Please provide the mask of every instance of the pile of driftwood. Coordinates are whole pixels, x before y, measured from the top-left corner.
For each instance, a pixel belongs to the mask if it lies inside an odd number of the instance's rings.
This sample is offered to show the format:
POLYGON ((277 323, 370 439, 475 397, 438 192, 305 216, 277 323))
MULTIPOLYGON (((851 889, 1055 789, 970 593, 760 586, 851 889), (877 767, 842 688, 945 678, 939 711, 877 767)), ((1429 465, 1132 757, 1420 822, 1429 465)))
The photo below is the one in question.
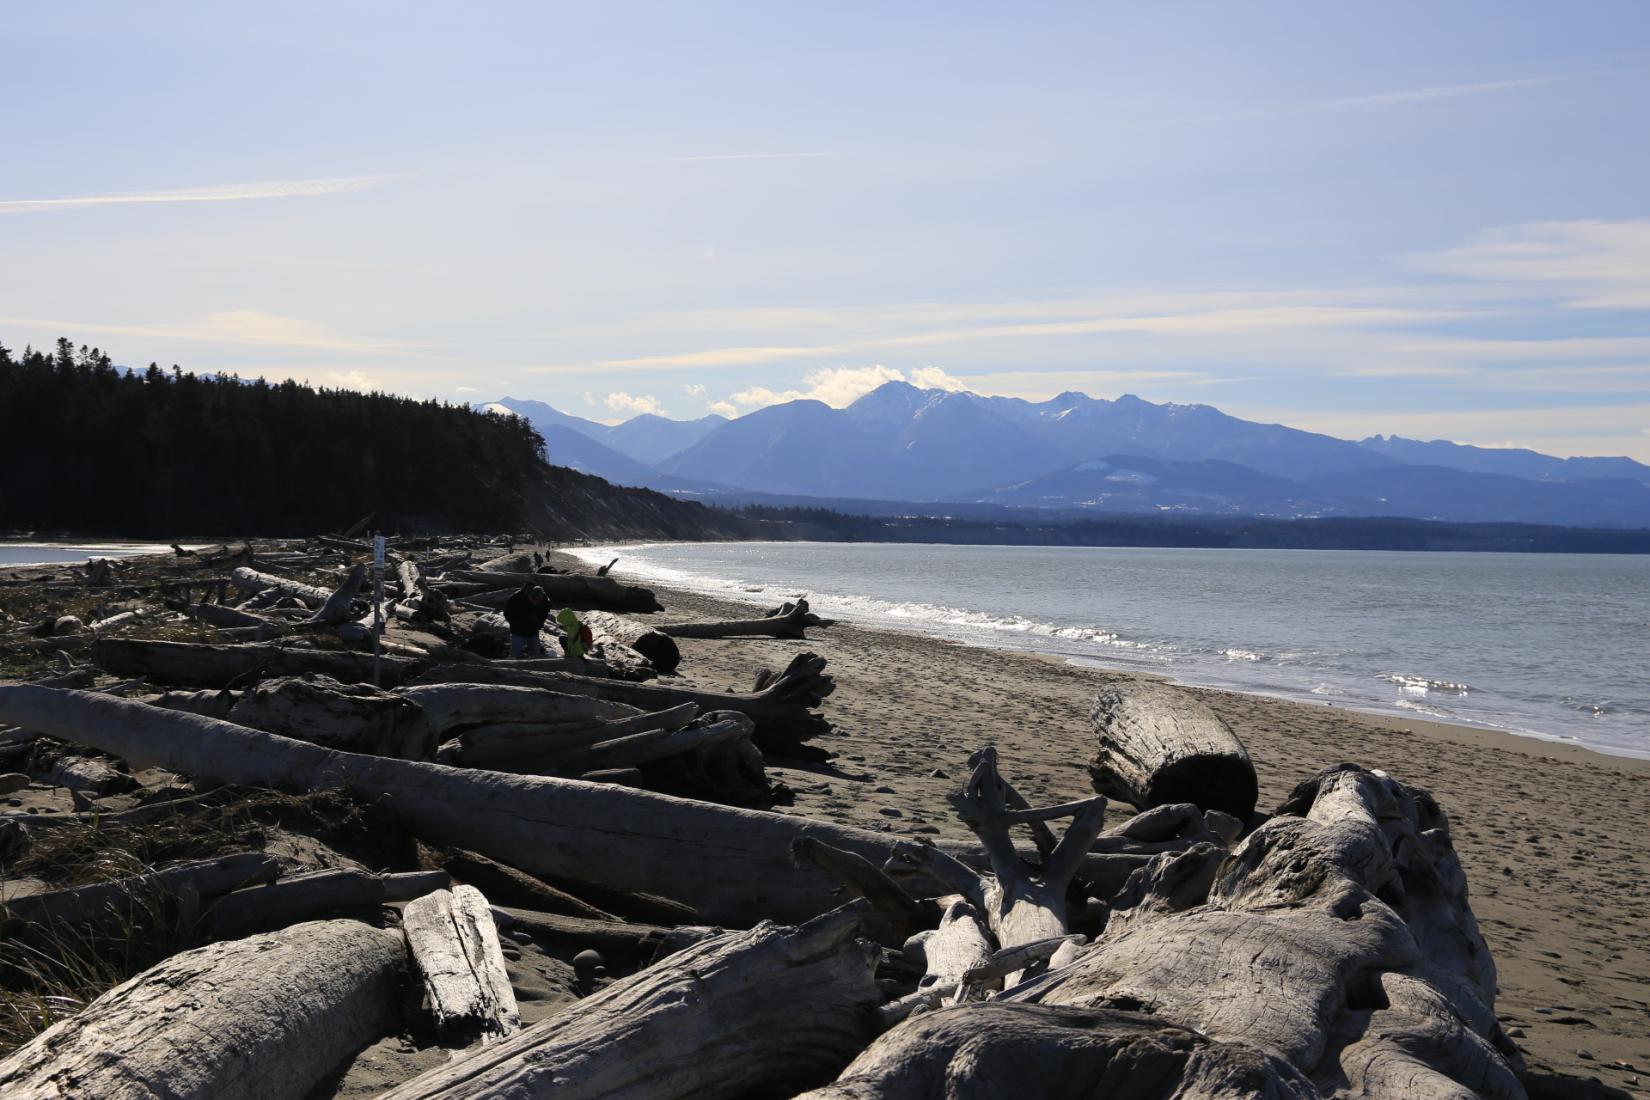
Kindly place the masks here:
MULTIPOLYGON (((163 797, 99 818, 109 828, 257 789, 306 796, 329 791, 389 816, 428 856, 420 866, 287 873, 282 858, 248 850, 7 902, 8 935, 73 935, 155 899, 193 944, 118 986, 0 1060, 0 1096, 305 1097, 386 1035, 427 1034, 453 1054, 384 1097, 722 1097, 808 1094, 815 1097, 1522 1097, 1519 1056, 1494 1019, 1495 967, 1474 920, 1444 814, 1427 795, 1379 772, 1343 764, 1304 781, 1274 814, 1257 813, 1254 764, 1230 730, 1186 692, 1147 683, 1101 693, 1095 704, 1094 798, 1034 808, 1013 788, 993 747, 979 749, 954 804, 978 842, 950 846, 639 788, 650 765, 692 757, 705 788, 723 792, 765 725, 777 745, 829 691, 819 659, 803 655, 749 692, 665 700, 661 684, 443 657, 424 648, 376 688, 366 667, 257 665, 245 680, 195 658, 113 659, 105 674, 131 678, 211 666, 213 682, 168 679, 176 690, 0 683, 0 721, 35 753, 176 777, 163 797), (509 974, 524 944, 570 966, 580 999, 527 1025, 509 974), (1105 830, 1107 796, 1128 801, 1140 812, 1105 830)), ((65 825, 58 819, 13 814, 0 825, 0 854, 9 862, 65 825)), ((445 593, 443 645, 463 646, 457 619, 478 590, 445 593)), ((341 649, 271 646, 269 651, 345 654, 341 649)), ((434 594, 456 567, 421 582, 434 594)))

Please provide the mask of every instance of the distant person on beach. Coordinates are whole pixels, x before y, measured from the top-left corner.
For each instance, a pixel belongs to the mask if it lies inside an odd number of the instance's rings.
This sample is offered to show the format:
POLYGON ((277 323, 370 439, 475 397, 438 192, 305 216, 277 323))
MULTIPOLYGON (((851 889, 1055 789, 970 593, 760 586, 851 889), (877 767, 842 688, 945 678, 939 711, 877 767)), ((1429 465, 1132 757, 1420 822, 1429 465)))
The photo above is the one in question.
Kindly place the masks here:
POLYGON ((584 624, 573 610, 564 608, 557 614, 557 621, 563 632, 561 643, 566 656, 583 660, 594 643, 594 637, 588 625, 584 624))
POLYGON ((545 656, 539 634, 551 613, 545 591, 540 585, 525 585, 506 601, 503 611, 510 633, 511 659, 517 659, 526 656, 545 656))

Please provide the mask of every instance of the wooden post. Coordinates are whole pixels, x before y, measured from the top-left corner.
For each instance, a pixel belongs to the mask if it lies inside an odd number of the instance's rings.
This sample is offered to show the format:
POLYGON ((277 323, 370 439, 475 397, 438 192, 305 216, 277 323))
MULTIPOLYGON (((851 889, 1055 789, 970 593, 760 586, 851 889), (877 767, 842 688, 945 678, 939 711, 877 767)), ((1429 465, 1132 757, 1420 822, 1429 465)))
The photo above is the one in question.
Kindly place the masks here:
POLYGON ((381 686, 380 672, 383 623, 381 612, 386 543, 382 535, 374 534, 373 539, 374 557, 372 569, 373 577, 373 594, 372 598, 373 618, 373 683, 375 687, 381 686))

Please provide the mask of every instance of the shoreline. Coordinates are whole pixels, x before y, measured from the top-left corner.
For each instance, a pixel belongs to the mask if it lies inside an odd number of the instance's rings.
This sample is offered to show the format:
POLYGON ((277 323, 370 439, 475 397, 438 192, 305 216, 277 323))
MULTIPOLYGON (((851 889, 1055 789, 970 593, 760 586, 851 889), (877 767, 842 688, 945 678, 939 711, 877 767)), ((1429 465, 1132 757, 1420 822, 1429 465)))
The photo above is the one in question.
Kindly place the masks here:
MULTIPOLYGON (((1432 792, 1443 809, 1501 980, 1497 1012, 1536 1074, 1558 1074, 1554 1088, 1573 1089, 1589 1076, 1637 1093, 1650 1071, 1650 904, 1650 858, 1638 826, 1650 816, 1650 761, 1501 732, 1216 689, 1187 687, 1232 727, 1255 760, 1263 811, 1279 806, 1296 784, 1339 762, 1356 762, 1432 792)), ((1084 666, 1025 651, 996 649, 843 621, 800 642, 771 639, 684 640, 680 684, 723 690, 747 690, 755 669, 780 667, 800 650, 822 654, 838 686, 821 710, 835 729, 815 744, 833 754, 828 764, 770 759, 767 773, 793 790, 795 801, 778 812, 945 842, 970 843, 948 800, 967 774, 967 755, 985 743, 997 744, 1005 773, 1034 805, 1092 796, 1087 767, 1096 743, 1088 712, 1098 688, 1141 674, 1084 666)), ((630 576, 653 587, 666 607, 663 622, 723 617, 749 605, 630 576)), ((1134 809, 1113 801, 1105 813, 1108 828, 1132 817, 1134 809)))
MULTIPOLYGON (((1552 754, 1556 758, 1616 766, 1624 763, 1650 776, 1650 749, 1636 753, 1630 750, 1613 751, 1591 747, 1573 738, 1468 721, 1454 721, 1417 714, 1349 706, 1321 699, 1218 683, 1204 683, 1183 679, 1171 672, 1155 672, 1096 657, 1051 652, 1023 646, 995 644, 991 638, 959 639, 933 632, 887 624, 843 619, 860 629, 924 638, 974 649, 1027 656, 1112 674, 1163 680, 1194 691, 1229 694, 1356 715, 1394 729, 1423 729, 1463 744, 1502 747, 1532 755, 1552 754)), ((630 575, 658 590, 747 608, 771 605, 780 593, 707 592, 675 586, 670 580, 639 573, 630 575)), ((670 540, 634 540, 623 542, 605 542, 556 550, 586 566, 591 563, 579 553, 586 550, 595 558, 614 551, 661 544, 670 540)), ((623 561, 615 571, 624 574, 623 561)))

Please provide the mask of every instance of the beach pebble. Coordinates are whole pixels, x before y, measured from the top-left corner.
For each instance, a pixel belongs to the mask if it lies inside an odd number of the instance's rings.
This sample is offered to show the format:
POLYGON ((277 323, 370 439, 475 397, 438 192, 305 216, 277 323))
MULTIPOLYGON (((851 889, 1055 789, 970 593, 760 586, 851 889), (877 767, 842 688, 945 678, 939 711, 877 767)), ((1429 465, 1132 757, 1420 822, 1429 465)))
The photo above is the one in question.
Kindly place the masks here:
POLYGON ((23 804, 23 800, 19 798, 11 798, 7 800, 7 805, 13 807, 21 807, 23 804))
POLYGON ((896 793, 894 788, 890 786, 884 785, 873 788, 873 793, 891 794, 896 793))
POLYGON ((533 942, 533 937, 531 933, 525 930, 519 929, 510 932, 510 937, 520 944, 529 944, 533 942))
POLYGON ((893 807, 878 807, 878 813, 884 816, 894 818, 899 818, 904 816, 901 811, 893 807))

